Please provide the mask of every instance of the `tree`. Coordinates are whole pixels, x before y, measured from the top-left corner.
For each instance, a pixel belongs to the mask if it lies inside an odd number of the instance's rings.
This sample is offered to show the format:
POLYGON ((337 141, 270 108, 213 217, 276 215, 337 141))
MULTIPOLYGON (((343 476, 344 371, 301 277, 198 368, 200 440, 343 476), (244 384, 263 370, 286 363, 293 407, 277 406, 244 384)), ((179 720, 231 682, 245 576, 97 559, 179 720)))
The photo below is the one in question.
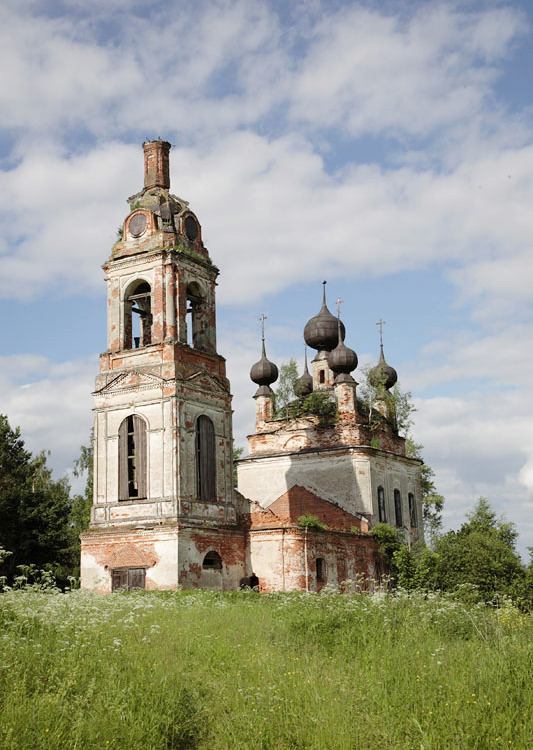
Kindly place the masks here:
POLYGON ((483 599, 487 600, 495 594, 513 595, 523 588, 527 573, 515 548, 517 533, 514 525, 498 517, 485 498, 480 497, 473 511, 467 515, 467 519, 458 531, 451 531, 439 537, 434 545, 438 557, 435 586, 444 590, 452 590, 462 584, 471 584, 477 587, 483 599))
POLYGON ((297 397, 294 391, 294 385, 298 377, 297 363, 292 357, 289 362, 281 365, 280 370, 279 383, 275 393, 275 402, 276 416, 283 418, 287 415, 287 405, 297 397))
POLYGON ((33 566, 50 572, 65 584, 73 566, 73 555, 71 545, 72 537, 69 524, 70 502, 70 487, 66 477, 54 481, 46 462, 48 454, 43 451, 35 457, 25 449, 19 428, 12 430, 6 416, 0 414, 0 546, 11 554, 0 563, 2 573, 12 582, 18 566, 33 566))
POLYGON ((73 575, 78 576, 80 563, 80 534, 88 528, 90 520, 90 515, 93 502, 93 488, 94 484, 93 465, 94 458, 93 439, 93 430, 91 430, 88 446, 82 445, 80 449, 80 456, 75 460, 73 472, 76 477, 87 476, 83 494, 77 494, 72 498, 69 519, 72 540, 71 545, 72 556, 75 562, 73 571, 73 575))

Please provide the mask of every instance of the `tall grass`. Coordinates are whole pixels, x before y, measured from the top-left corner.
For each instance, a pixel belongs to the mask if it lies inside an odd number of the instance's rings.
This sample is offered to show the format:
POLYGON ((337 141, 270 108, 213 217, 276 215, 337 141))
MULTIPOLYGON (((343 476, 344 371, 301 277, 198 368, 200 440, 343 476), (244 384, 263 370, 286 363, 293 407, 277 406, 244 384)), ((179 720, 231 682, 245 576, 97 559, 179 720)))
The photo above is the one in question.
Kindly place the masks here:
POLYGON ((323 750, 402 748, 532 748, 530 713, 533 702, 531 618, 508 603, 497 609, 464 604, 447 596, 416 594, 277 594, 189 592, 100 595, 77 591, 67 594, 12 590, 0 595, 0 749, 5 750, 121 748, 128 750, 294 748, 323 750))

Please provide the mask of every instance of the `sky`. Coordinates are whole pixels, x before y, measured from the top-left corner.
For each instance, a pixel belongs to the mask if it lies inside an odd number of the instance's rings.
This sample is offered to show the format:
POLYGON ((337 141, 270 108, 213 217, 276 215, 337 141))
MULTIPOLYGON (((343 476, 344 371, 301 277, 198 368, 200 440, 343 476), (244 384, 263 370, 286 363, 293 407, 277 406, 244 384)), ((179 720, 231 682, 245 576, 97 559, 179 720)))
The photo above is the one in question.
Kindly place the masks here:
POLYGON ((56 477, 67 473, 90 435, 93 382, 106 341, 106 290, 102 268, 128 210, 126 199, 143 187, 142 141, 160 137, 171 141, 171 192, 187 200, 202 224, 203 239, 220 271, 218 290, 218 350, 226 359, 233 395, 235 444, 244 445, 254 423, 253 386, 248 371, 260 354, 260 314, 266 314, 267 355, 279 365, 293 357, 303 364, 303 326, 321 307, 322 280, 326 278, 330 310, 340 296, 347 344, 357 352, 360 364, 376 362, 379 351, 378 319, 384 319, 384 352, 415 404, 413 433, 445 499, 444 528, 458 528, 481 494, 518 529, 520 553, 533 544, 533 318, 532 311, 533 263, 533 3, 526 0, 465 2, 318 0, 142 0, 3 0, 0 35, 0 314, 3 320, 0 359, 0 407, 33 451, 49 450, 56 477))

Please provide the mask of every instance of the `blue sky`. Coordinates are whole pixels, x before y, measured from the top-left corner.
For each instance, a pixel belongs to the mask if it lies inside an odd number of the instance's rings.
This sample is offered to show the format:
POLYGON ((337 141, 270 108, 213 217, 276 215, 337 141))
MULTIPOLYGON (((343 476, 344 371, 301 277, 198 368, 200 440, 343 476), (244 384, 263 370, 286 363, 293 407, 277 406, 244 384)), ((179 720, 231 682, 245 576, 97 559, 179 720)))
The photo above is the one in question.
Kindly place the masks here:
POLYGON ((456 528, 481 494, 519 527, 521 551, 533 543, 532 285, 533 125, 533 4, 526 2, 404 2, 207 0, 182 2, 5 0, 0 50, 4 75, 0 84, 0 311, 3 321, 0 410, 21 428, 31 450, 50 449, 57 474, 68 471, 90 429, 92 386, 99 352, 105 350, 105 287, 101 268, 127 211, 126 198, 143 186, 142 140, 160 136, 171 141, 172 192, 188 200, 202 223, 204 240, 221 272, 218 294, 219 351, 227 358, 234 399, 236 441, 242 445, 253 424, 253 386, 247 375, 259 352, 259 314, 266 313, 268 355, 280 365, 293 356, 302 363, 302 326, 320 307, 322 279, 327 279, 330 307, 341 296, 348 343, 364 363, 376 358, 378 347, 377 319, 385 319, 385 352, 417 406, 414 433, 446 499, 445 525, 456 528))

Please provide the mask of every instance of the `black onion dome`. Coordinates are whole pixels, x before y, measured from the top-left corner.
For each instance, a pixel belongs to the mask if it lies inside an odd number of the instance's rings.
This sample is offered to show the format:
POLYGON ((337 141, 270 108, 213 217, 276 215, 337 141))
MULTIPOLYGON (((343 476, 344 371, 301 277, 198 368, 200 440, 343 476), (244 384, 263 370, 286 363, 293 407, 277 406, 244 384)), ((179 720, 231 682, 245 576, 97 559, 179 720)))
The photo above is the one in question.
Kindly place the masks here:
POLYGON ((373 387, 378 389, 383 388, 388 391, 397 382, 398 378, 396 370, 387 363, 384 357, 383 351, 383 347, 381 344, 380 351, 380 358, 377 366, 370 371, 368 377, 370 383, 373 387))
POLYGON ((341 337, 340 320, 338 320, 338 340, 337 345, 333 350, 329 352, 328 359, 328 364, 331 370, 337 375, 343 373, 348 374, 357 368, 358 360, 356 353, 345 345, 341 337))
MULTIPOLYGON (((323 282, 324 286, 323 299, 322 307, 319 313, 308 321, 304 329, 304 338, 307 345, 319 351, 330 351, 335 348, 338 342, 338 319, 332 315, 326 305, 325 288, 325 282, 323 282)), ((345 328, 341 321, 341 339, 344 340, 345 334, 345 328)))
POLYGON ((276 365, 268 360, 266 356, 264 340, 262 341, 262 356, 260 360, 251 367, 250 374, 251 380, 260 386, 269 386, 278 379, 278 369, 276 365))
POLYGON ((304 373, 295 381, 294 388, 294 393, 299 397, 303 397, 308 395, 312 393, 313 389, 313 379, 308 370, 307 359, 307 351, 305 357, 305 362, 304 373))

